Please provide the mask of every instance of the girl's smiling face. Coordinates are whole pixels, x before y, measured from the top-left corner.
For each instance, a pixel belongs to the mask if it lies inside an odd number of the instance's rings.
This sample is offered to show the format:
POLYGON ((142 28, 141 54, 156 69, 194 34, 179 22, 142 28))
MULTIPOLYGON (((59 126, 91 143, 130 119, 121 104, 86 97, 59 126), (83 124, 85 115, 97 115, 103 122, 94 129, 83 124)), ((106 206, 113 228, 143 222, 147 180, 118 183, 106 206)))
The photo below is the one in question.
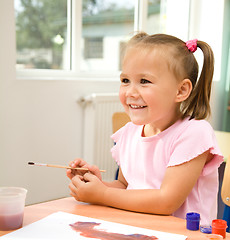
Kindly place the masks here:
POLYGON ((169 69, 169 65, 165 58, 158 49, 150 50, 148 49, 131 47, 127 51, 124 58, 122 72, 120 77, 121 81, 120 92, 119 94, 121 102, 126 112, 130 116, 132 123, 140 125, 146 125, 145 128, 151 130, 145 135, 152 135, 169 127, 180 117, 179 110, 179 105, 177 97, 180 82, 176 78, 174 74, 169 69))

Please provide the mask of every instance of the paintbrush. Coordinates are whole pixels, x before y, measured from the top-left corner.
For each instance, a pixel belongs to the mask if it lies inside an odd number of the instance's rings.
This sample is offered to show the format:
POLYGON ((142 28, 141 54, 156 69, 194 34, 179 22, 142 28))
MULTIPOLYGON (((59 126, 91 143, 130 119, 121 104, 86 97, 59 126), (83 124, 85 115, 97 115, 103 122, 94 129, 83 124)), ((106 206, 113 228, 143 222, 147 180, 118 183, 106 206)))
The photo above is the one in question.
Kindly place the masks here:
MULTIPOLYGON (((87 168, 83 168, 79 167, 77 168, 73 168, 69 166, 56 165, 48 164, 40 163, 28 162, 29 165, 42 166, 57 168, 62 168, 76 170, 85 171, 89 171, 89 169, 87 168)), ((106 170, 100 170, 100 172, 106 172, 106 170)))

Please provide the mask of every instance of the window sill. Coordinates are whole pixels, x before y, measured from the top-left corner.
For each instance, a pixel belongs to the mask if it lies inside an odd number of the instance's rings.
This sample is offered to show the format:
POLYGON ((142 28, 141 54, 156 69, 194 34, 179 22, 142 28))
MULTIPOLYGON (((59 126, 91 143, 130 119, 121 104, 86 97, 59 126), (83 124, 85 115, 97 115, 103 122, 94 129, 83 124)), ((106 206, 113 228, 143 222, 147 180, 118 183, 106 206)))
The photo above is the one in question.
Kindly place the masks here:
POLYGON ((91 71, 90 73, 86 72, 76 72, 64 70, 42 70, 32 69, 29 69, 25 70, 16 70, 16 78, 19 80, 48 80, 52 81, 57 80, 62 80, 83 81, 118 81, 120 78, 120 72, 93 72, 91 71))

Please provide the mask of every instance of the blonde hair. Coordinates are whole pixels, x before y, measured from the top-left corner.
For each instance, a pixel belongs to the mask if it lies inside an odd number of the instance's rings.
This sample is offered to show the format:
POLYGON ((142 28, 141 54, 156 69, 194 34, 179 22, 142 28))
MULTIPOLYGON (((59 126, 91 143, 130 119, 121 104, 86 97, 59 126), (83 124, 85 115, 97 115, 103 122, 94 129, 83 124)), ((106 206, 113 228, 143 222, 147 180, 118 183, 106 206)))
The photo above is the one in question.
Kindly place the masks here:
POLYGON ((189 116, 196 119, 204 119, 211 114, 210 104, 209 104, 211 92, 211 88, 214 68, 214 58, 212 50, 210 46, 206 43, 202 41, 197 41, 197 46, 202 50, 204 58, 202 70, 199 79, 198 78, 199 67, 193 53, 189 51, 187 47, 185 42, 173 36, 164 34, 159 34, 149 35, 143 32, 141 32, 132 37, 127 44, 126 50, 132 47, 137 47, 153 49, 159 49, 165 55, 168 62, 169 69, 174 73, 178 80, 189 79, 191 82, 193 88, 189 97, 185 101, 181 103, 181 108, 182 118, 189 116))

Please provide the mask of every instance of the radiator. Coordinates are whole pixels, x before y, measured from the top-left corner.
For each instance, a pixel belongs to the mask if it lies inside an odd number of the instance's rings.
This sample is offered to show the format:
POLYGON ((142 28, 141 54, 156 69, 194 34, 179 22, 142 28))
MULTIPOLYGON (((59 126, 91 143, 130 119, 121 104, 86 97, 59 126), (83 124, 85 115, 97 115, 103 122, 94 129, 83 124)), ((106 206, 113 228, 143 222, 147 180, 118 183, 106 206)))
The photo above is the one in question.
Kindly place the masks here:
POLYGON ((115 161, 111 156, 110 150, 114 143, 110 137, 112 134, 112 116, 114 112, 124 111, 119 99, 118 93, 101 94, 97 93, 81 98, 80 101, 83 107, 84 111, 84 116, 83 143, 83 159, 89 163, 97 166, 101 169, 105 169, 106 173, 102 173, 103 180, 108 181, 114 180, 116 171, 117 169, 117 165, 115 161))

